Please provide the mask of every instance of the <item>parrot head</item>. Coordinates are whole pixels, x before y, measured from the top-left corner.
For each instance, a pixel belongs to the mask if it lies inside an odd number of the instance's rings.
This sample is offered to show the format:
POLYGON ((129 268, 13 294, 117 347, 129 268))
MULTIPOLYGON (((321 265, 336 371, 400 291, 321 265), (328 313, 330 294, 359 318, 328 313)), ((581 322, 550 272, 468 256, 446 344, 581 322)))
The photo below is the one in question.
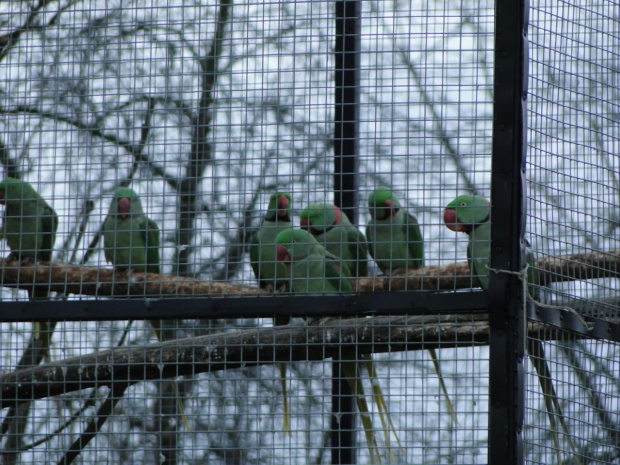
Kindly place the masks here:
POLYGON ((300 213, 300 227, 314 236, 322 235, 334 227, 341 224, 342 212, 336 205, 314 203, 300 213))
POLYGON ((376 220, 384 220, 397 214, 400 209, 400 205, 398 199, 393 196, 389 188, 384 186, 380 186, 370 194, 368 201, 369 212, 371 217, 376 220))
POLYGON ((268 207, 267 219, 271 221, 278 219, 282 221, 290 221, 291 203, 291 196, 286 193, 276 193, 271 195, 268 207))
POLYGON ((490 219, 491 209, 491 205, 484 197, 477 195, 463 195, 458 197, 448 204, 444 211, 444 221, 447 227, 453 231, 460 232, 470 233, 476 226, 486 222, 490 219))
POLYGON ((275 239, 277 260, 286 264, 296 260, 302 260, 312 253, 317 247, 321 247, 315 238, 308 232, 304 230, 291 228, 280 232, 275 239))
POLYGON ((139 197, 136 192, 129 188, 122 188, 117 191, 110 207, 117 216, 126 217, 133 215, 139 215, 143 214, 141 202, 139 197))
POLYGON ((28 183, 11 177, 6 177, 0 184, 0 204, 5 205, 9 203, 22 200, 28 198, 36 198, 37 196, 36 192, 32 186, 28 183))

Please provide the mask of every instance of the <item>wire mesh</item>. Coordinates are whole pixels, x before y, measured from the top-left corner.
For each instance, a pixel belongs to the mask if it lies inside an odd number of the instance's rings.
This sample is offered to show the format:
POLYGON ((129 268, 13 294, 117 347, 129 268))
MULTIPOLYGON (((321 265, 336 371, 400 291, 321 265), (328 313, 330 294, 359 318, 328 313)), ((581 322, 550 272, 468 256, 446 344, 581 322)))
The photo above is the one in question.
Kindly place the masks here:
MULTIPOLYGON (((333 1, 239 2, 224 0, 211 5, 167 1, 0 3, 0 113, 0 160, 3 176, 28 182, 38 194, 23 194, 24 183, 3 184, 0 199, 4 205, 1 289, 2 306, 17 313, 2 315, 2 462, 109 461, 152 463, 329 463, 333 424, 332 359, 340 360, 358 412, 350 445, 361 463, 488 463, 488 320, 477 314, 444 315, 438 308, 454 301, 453 311, 471 310, 485 276, 490 236, 472 236, 467 224, 446 229, 446 205, 462 193, 490 200, 495 10, 493 2, 365 1, 361 7, 356 171, 341 175, 356 177, 358 206, 341 205, 355 225, 321 235, 322 219, 344 215, 331 205, 337 203, 334 156, 337 85, 334 81, 337 18, 333 1), (420 256, 399 260, 394 256, 416 228, 383 227, 374 217, 381 208, 417 217, 424 250, 420 256), (320 255, 292 269, 297 259, 290 236, 275 246, 276 234, 302 226, 318 239, 320 255), (355 317, 358 309, 395 308, 397 304, 436 315, 355 317), (77 302, 81 310, 66 320, 17 323, 31 310, 56 316, 77 302), (465 261, 469 244, 482 246, 481 268, 472 271, 465 261), (249 298, 230 315, 220 310, 237 297, 249 298), (340 260, 349 244, 362 259, 340 260), (152 310, 161 320, 126 319, 152 310), (358 232, 366 233, 370 256, 359 243, 358 232), (265 318, 273 311, 285 322, 265 318), (398 298, 401 291, 425 291, 398 298), (288 299, 291 290, 305 299, 288 299), (337 294, 321 300, 314 295, 337 294)), ((610 1, 572 3, 533 2, 530 19, 528 232, 540 281, 530 297, 613 322, 617 321, 617 65, 618 11, 610 1), (577 253, 587 266, 551 268, 551 258, 577 253)), ((534 370, 528 378, 527 460, 552 462, 579 456, 607 459, 616 436, 596 430, 612 431, 617 400, 615 343, 531 335, 527 345, 532 363, 545 359, 571 432, 554 441, 547 407, 537 388, 546 377, 534 370), (586 368, 603 374, 582 376, 586 368)))
POLYGON ((540 287, 530 296, 538 301, 536 331, 531 331, 527 343, 530 354, 526 398, 526 455, 528 463, 616 463, 618 459, 618 369, 617 364, 618 280, 617 269, 618 247, 618 151, 620 136, 618 129, 617 41, 620 35, 617 6, 609 2, 554 2, 532 1, 530 16, 529 137, 528 143, 529 219, 528 232, 535 258, 533 265, 540 277, 540 287), (579 320, 577 333, 559 330, 569 319, 579 320), (596 332, 594 327, 607 327, 605 333, 596 332))
MULTIPOLYGON (((333 70, 334 14, 331 2, 259 3, 232 5, 225 1, 217 8, 183 8, 164 2, 154 7, 136 2, 132 7, 110 6, 102 11, 72 4, 58 10, 30 10, 26 2, 3 6, 7 27, 19 37, 4 47, 4 72, 7 77, 3 94, 4 174, 29 182, 39 194, 54 226, 34 225, 46 231, 56 228, 52 248, 52 261, 75 265, 49 269, 42 279, 52 282, 51 291, 69 300, 116 297, 176 298, 183 296, 226 296, 258 294, 248 251, 274 192, 289 192, 292 225, 299 225, 297 216, 310 205, 333 203, 333 70), (119 203, 131 193, 121 188, 134 190, 133 208, 142 210, 146 218, 124 221, 119 203), (106 272, 113 268, 131 271, 124 285, 120 275, 106 272), (142 236, 152 240, 141 257, 142 236), (27 29, 29 15, 42 25, 27 29), (134 238, 122 228, 141 231, 134 238), (139 274, 162 272, 158 278, 139 274)), ((377 186, 386 185, 422 226, 426 241, 425 259, 433 266, 455 261, 454 238, 441 221, 442 208, 461 192, 489 194, 493 7, 487 3, 473 6, 371 2, 363 4, 364 22, 361 63, 359 228, 365 232, 368 220, 367 198, 377 186)), ((35 279, 24 265, 6 266, 3 278, 4 290, 35 279)), ((28 299, 25 291, 5 291, 5 300, 28 299)), ((18 223, 19 235, 36 239, 38 232, 18 223)), ((6 253, 20 248, 3 243, 6 253)), ((370 277, 380 273, 371 263, 370 277)), ((12 216, 35 217, 26 211, 12 216)))
POLYGON ((535 368, 527 379, 526 426, 525 434, 528 463, 616 463, 618 459, 618 411, 617 407, 619 395, 617 375, 618 371, 618 344, 614 342, 582 339, 564 331, 547 328, 541 325, 540 329, 530 337, 549 341, 544 343, 544 358, 537 357, 538 360, 546 360, 550 368, 551 378, 561 406, 553 421, 549 416, 544 392, 535 368))
POLYGON ((489 195, 492 106, 493 4, 483 1, 468 5, 449 3, 361 2, 360 82, 343 82, 341 88, 359 86, 358 172, 342 173, 357 180, 359 205, 345 205, 355 223, 347 228, 344 213, 334 207, 334 122, 337 13, 334 2, 222 2, 210 6, 167 2, 41 3, 12 2, 0 5, 5 40, 0 41, 2 136, 0 156, 5 181, 0 186, 0 203, 4 204, 2 302, 17 314, 2 317, 2 463, 29 463, 117 461, 121 463, 328 463, 341 413, 333 414, 332 359, 339 361, 358 413, 347 444, 361 462, 485 462, 487 441, 488 325, 481 315, 339 318, 340 301, 306 299, 307 319, 285 317, 286 307, 301 304, 284 296, 383 292, 387 290, 466 290, 478 284, 464 262, 467 241, 446 228, 442 216, 446 204, 460 193, 489 195), (243 303, 235 315, 218 314, 212 299, 210 319, 198 319, 188 298, 228 298, 259 297, 245 306, 279 310, 278 318, 243 318, 243 303), (61 321, 16 323, 41 310, 61 321), (370 221, 385 210, 399 216, 396 226, 370 221), (149 310, 163 319, 126 320, 149 310), (319 318, 331 304, 332 319, 319 318), (294 235, 277 243, 282 232, 294 235), (362 231, 374 237, 368 245, 362 231))
POLYGON ((615 44, 620 34, 617 7, 609 2, 593 2, 560 3, 534 2, 532 6, 530 34, 531 44, 529 135, 529 228, 531 241, 541 270, 545 271, 544 281, 550 284, 544 290, 544 299, 578 307, 579 312, 616 322, 618 318, 617 288, 618 212, 618 151, 620 136, 617 123, 618 99, 615 44), (567 255, 577 256, 574 261, 585 265, 572 268, 562 261, 556 269, 548 265, 552 257, 561 257, 567 255))
MULTIPOLYGON (((259 335, 261 327, 229 324, 201 340, 184 339, 168 345, 163 351, 142 344, 155 339, 149 326, 137 323, 128 328, 124 322, 61 322, 56 329, 49 363, 29 373, 30 386, 42 388, 28 397, 34 399, 20 448, 21 460, 27 463, 54 463, 67 456, 92 421, 105 416, 105 421, 92 444, 79 449, 81 463, 112 459, 124 463, 169 461, 254 463, 298 461, 328 463, 331 407, 331 362, 322 359, 334 353, 358 366, 375 429, 376 451, 368 447, 363 429, 357 428, 360 463, 377 461, 377 452, 384 460, 431 462, 452 460, 471 464, 485 459, 487 434, 488 348, 480 335, 470 334, 469 340, 450 334, 451 328, 478 326, 482 334, 488 331, 486 322, 464 317, 435 318, 434 324, 442 323, 443 338, 434 337, 432 324, 420 325, 420 317, 403 317, 395 322, 388 318, 366 324, 366 333, 395 334, 389 344, 408 351, 386 353, 388 343, 379 344, 370 335, 355 345, 335 342, 306 353, 306 347, 288 344, 285 349, 297 362, 287 363, 287 387, 291 425, 289 433, 284 433, 281 384, 277 366, 268 357, 257 355, 261 348, 248 342, 259 335), (433 366, 423 347, 446 347, 439 352, 443 377, 460 423, 455 425, 447 408, 433 366), (381 433, 380 411, 371 394, 379 386, 387 402, 392 427, 381 433), (166 362, 170 351, 186 350, 191 342, 194 352, 171 368, 166 362), (369 378, 361 353, 374 352, 375 378, 369 378), (177 392, 182 392, 184 420, 172 413, 177 407, 177 392), (242 330, 249 339, 242 346, 236 336, 242 330), (129 367, 118 360, 129 356, 134 363, 129 367), (178 391, 170 390, 170 378, 175 379, 178 391), (117 363, 109 362, 113 346, 117 363), (111 399, 112 404, 107 413, 103 406, 111 399), (208 341, 213 349, 200 351, 208 341), (219 360, 215 351, 227 351, 219 360), (138 382, 141 373, 148 382, 138 382), (126 343, 118 343, 125 334, 126 343), (181 423, 187 420, 189 430, 181 423)), ((1 340, 12 339, 13 352, 4 351, 3 366, 16 366, 31 330, 23 324, 4 329, 1 340)), ((326 325, 322 327, 300 327, 296 332, 341 332, 344 340, 354 331, 343 327, 326 325)), ((6 444, 3 452, 5 460, 11 459, 6 444)))

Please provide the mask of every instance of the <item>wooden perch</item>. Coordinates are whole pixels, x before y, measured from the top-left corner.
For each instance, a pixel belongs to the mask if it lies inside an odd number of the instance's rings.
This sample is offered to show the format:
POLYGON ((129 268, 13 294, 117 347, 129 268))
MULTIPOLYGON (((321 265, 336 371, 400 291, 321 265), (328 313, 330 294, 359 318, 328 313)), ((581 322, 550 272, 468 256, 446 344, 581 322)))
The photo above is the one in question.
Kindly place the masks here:
POLYGON ((321 326, 292 326, 270 327, 222 333, 137 347, 121 347, 17 371, 0 377, 1 397, 0 409, 13 405, 18 400, 33 400, 88 388, 109 385, 115 382, 134 384, 138 382, 173 377, 280 362, 305 361, 319 361, 337 355, 342 359, 348 352, 352 359, 358 359, 361 353, 373 353, 488 344, 489 322, 484 315, 415 316, 381 317, 341 320, 331 319, 321 326))
MULTIPOLYGON (((12 261, 0 260, 1 273, 0 282, 1 287, 29 288, 40 286, 59 293, 89 295, 104 297, 115 296, 121 298, 129 296, 144 297, 186 296, 207 297, 232 297, 269 295, 256 287, 147 273, 124 273, 107 268, 87 267, 53 262, 49 263, 43 262, 33 265, 12 261)), ((427 267, 389 278, 380 277, 359 279, 354 287, 360 293, 408 290, 451 290, 475 287, 466 261, 441 267, 427 267)), ((620 277, 620 256, 618 252, 608 253, 592 252, 594 253, 537 259, 534 266, 541 270, 541 283, 545 285, 554 282, 612 277, 620 277)))
MULTIPOLYGON (((144 381, 247 367, 280 362, 307 361, 319 361, 335 356, 357 360, 362 353, 376 353, 486 345, 489 341, 489 325, 486 315, 446 315, 442 316, 386 316, 345 320, 331 319, 321 326, 289 326, 258 328, 171 341, 136 347, 121 347, 25 369, 0 376, 0 408, 6 408, 19 401, 34 400, 93 387, 109 386, 115 383, 132 384, 144 381)), ((529 331, 536 338, 554 337, 554 331, 545 333, 542 325, 530 322, 529 331)))
POLYGON ((0 260, 1 273, 0 278, 0 286, 27 289, 37 285, 58 293, 126 298, 128 296, 144 297, 175 296, 217 297, 232 296, 255 296, 268 294, 256 287, 237 285, 231 283, 204 281, 188 278, 148 273, 128 273, 107 268, 90 267, 71 265, 55 262, 41 262, 35 265, 25 264, 16 261, 0 260))
MULTIPOLYGON (((553 282, 558 282, 578 280, 598 279, 607 277, 620 278, 620 253, 616 251, 608 253, 596 252, 555 257, 547 257, 535 260, 534 265, 540 272, 540 285, 548 285, 553 282)), ((473 282, 468 264, 466 262, 440 267, 427 267, 411 271, 406 275, 394 276, 390 279, 376 279, 373 286, 373 279, 360 279, 359 292, 368 292, 369 288, 375 290, 379 289, 396 291, 407 290, 442 290, 465 289, 477 286, 473 282)))
POLYGON ((541 269, 541 285, 547 285, 553 282, 563 282, 567 281, 597 279, 610 277, 615 278, 620 278, 620 251, 613 251, 608 253, 600 252, 594 252, 583 254, 568 255, 556 257, 549 257, 541 259, 535 261, 535 267, 541 269))

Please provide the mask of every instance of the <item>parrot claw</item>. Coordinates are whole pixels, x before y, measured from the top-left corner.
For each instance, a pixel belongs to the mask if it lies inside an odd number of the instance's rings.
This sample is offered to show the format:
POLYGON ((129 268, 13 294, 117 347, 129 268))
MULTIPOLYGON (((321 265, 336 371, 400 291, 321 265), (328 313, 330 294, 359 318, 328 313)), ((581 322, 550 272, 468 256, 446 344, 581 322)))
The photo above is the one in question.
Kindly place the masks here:
POLYGON ((36 264, 38 262, 32 257, 25 257, 20 260, 20 264, 23 266, 32 266, 36 264))
POLYGON ((337 320, 337 318, 331 317, 324 317, 320 318, 308 318, 307 322, 307 326, 316 326, 323 327, 332 322, 337 320))
POLYGON ((402 276, 407 275, 407 270, 404 268, 397 268, 390 273, 391 276, 402 276))

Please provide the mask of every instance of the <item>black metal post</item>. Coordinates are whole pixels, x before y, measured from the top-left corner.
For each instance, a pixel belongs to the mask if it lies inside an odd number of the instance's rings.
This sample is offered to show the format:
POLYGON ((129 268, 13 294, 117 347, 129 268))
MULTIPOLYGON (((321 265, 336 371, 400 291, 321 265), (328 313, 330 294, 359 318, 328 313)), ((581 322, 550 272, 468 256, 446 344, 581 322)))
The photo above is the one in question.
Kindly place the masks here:
POLYGON ((521 279, 515 273, 521 271, 525 263, 522 241, 525 220, 524 197, 524 171, 526 124, 525 117, 527 85, 527 0, 496 0, 494 95, 493 149, 492 170, 492 256, 489 289, 490 345, 490 407, 489 430, 489 463, 495 465, 523 465, 522 429, 524 410, 524 369, 523 365, 525 334, 524 298, 521 279), (495 208, 500 198, 503 208, 495 208))
POLYGON ((357 223, 358 203, 358 165, 359 143, 360 65, 361 39, 360 31, 361 25, 361 8, 359 0, 341 0, 336 2, 335 85, 335 110, 334 153, 335 157, 334 176, 335 203, 344 211, 353 223, 357 223))
MULTIPOLYGON (((361 44, 360 36, 361 8, 359 0, 340 0, 335 3, 335 24, 336 32, 335 55, 335 118, 334 141, 334 182, 335 202, 349 217, 353 223, 357 223, 358 188, 359 118, 360 56, 361 44)), ((334 357, 332 372, 332 429, 331 440, 332 464, 356 464, 356 419, 354 398, 341 368, 341 362, 334 357)))

